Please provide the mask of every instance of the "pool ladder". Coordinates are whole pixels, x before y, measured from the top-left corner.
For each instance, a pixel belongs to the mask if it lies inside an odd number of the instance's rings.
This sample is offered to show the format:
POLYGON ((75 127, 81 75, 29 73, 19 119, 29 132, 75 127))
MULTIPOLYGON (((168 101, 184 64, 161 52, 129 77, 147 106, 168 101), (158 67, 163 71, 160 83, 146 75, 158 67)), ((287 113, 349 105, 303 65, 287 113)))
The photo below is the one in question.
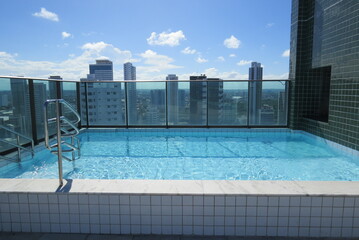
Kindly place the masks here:
POLYGON ((80 122, 81 119, 79 114, 77 112, 68 102, 63 99, 48 99, 44 104, 44 118, 45 140, 45 145, 47 149, 49 149, 51 153, 58 156, 59 182, 62 187, 63 183, 62 159, 73 161, 77 159, 81 156, 80 147, 80 140, 76 137, 79 133, 79 130, 76 125, 80 122), (49 135, 49 125, 56 123, 56 134, 55 139, 57 140, 55 144, 50 144, 49 135), (74 114, 77 120, 70 120, 62 115, 61 105, 74 114), (48 118, 48 106, 55 103, 55 109, 56 117, 52 118, 48 118), (71 157, 66 156, 65 153, 71 153, 71 157))

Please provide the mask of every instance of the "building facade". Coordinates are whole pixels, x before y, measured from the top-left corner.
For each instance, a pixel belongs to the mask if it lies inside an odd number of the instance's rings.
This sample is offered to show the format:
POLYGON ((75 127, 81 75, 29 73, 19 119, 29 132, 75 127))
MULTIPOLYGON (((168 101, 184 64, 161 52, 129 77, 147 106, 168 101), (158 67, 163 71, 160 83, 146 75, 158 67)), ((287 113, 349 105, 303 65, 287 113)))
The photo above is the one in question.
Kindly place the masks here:
POLYGON ((170 74, 166 77, 167 83, 167 87, 168 107, 168 123, 171 125, 175 125, 179 123, 179 95, 178 76, 175 75, 177 74, 170 74))
POLYGON ((123 94, 121 90, 121 83, 103 82, 106 81, 113 81, 113 65, 111 61, 107 60, 96 60, 96 64, 89 64, 89 73, 86 78, 81 79, 82 82, 87 81, 86 88, 84 84, 81 84, 81 90, 83 94, 81 94, 81 102, 82 116, 84 116, 89 125, 120 125, 124 124, 123 111, 124 113, 124 107, 122 103, 123 94))
POLYGON ((291 81, 289 123, 291 128, 304 130, 354 149, 359 150, 359 51, 359 20, 358 16, 359 8, 359 1, 355 0, 336 1, 332 0, 292 0, 292 7, 290 73, 289 77, 291 81))
MULTIPOLYGON (((137 96, 136 83, 134 82, 128 82, 126 83, 127 87, 127 106, 128 118, 128 122, 132 124, 136 124, 138 119, 137 102, 137 96)), ((128 62, 123 65, 124 79, 126 81, 135 81, 136 79, 136 67, 131 64, 133 63, 128 62)))
POLYGON ((249 70, 249 94, 248 92, 249 100, 249 124, 252 125, 256 125, 261 124, 262 110, 262 86, 263 72, 263 68, 261 67, 261 63, 256 62, 252 62, 250 67, 249 70), (256 81, 259 80, 261 81, 256 81))

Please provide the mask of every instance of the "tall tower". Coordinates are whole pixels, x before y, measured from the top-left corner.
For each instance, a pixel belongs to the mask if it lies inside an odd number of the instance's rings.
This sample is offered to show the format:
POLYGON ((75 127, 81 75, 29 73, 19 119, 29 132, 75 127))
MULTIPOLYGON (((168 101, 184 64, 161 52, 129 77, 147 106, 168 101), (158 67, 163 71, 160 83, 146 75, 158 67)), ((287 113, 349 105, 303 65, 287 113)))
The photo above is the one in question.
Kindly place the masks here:
POLYGON ((133 63, 128 62, 124 64, 124 80, 136 80, 136 67, 131 64, 133 63))
POLYGON ((262 68, 260 63, 256 62, 252 62, 249 71, 249 110, 248 108, 249 114, 249 124, 254 125, 260 124, 261 122, 261 118, 262 96, 262 86, 263 68, 262 68))
POLYGON ((168 74, 167 78, 166 76, 167 83, 168 106, 168 121, 170 125, 174 125, 178 124, 179 118, 179 103, 178 84, 178 78, 179 77, 174 74, 168 74))
POLYGON ((201 125, 205 124, 206 120, 207 112, 207 103, 206 105, 207 97, 207 79, 206 75, 201 75, 199 76, 190 76, 190 124, 197 125, 201 125))
POLYGON ((137 99, 136 82, 135 84, 136 76, 136 67, 131 64, 133 63, 128 62, 124 64, 124 80, 127 81, 135 81, 132 83, 133 82, 128 82, 126 83, 127 87, 127 105, 128 123, 131 124, 136 124, 137 122, 138 117, 137 110, 137 99))
POLYGON ((12 107, 13 113, 10 119, 9 118, 9 123, 12 123, 14 126, 14 130, 21 133, 26 135, 31 136, 31 122, 28 120, 31 119, 30 108, 29 88, 27 81, 20 79, 10 79, 11 90, 12 96, 12 107))
POLYGON ((219 78, 208 78, 207 86, 208 96, 208 110, 207 108, 208 114, 208 123, 210 124, 217 125, 221 125, 223 122, 223 80, 219 78))
MULTIPOLYGON (((113 82, 102 82, 105 81, 113 81, 113 65, 111 61, 107 60, 96 60, 96 64, 90 64, 89 67, 90 74, 88 74, 86 78, 81 79, 81 81, 87 81, 87 89, 83 91, 88 93, 86 97, 85 94, 81 94, 81 109, 87 109, 87 112, 82 110, 83 119, 87 119, 89 125, 119 125, 123 124, 123 120, 121 94, 121 84, 113 82), (85 101, 87 96, 87 102, 85 101)), ((81 88, 83 88, 84 84, 81 84, 81 88)))

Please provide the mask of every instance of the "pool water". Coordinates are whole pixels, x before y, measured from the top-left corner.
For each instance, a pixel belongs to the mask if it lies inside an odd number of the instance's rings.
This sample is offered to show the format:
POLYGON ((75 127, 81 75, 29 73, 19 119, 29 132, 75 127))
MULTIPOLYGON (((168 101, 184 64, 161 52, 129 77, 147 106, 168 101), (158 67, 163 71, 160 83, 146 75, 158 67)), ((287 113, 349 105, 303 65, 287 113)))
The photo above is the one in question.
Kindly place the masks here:
MULTIPOLYGON (((181 131, 173 132, 164 130, 152 131, 131 130, 133 131, 84 131, 79 136, 81 143, 81 158, 72 162, 63 161, 63 170, 64 178, 71 179, 155 179, 178 180, 290 180, 359 181, 359 160, 344 154, 315 138, 299 132, 284 131, 278 132, 255 132, 245 131, 221 132, 207 131, 199 132, 181 131)), ((24 160, 20 163, 12 163, 0 168, 0 178, 58 178, 57 156, 51 154, 46 149, 37 153, 33 159, 29 158, 24 160)))

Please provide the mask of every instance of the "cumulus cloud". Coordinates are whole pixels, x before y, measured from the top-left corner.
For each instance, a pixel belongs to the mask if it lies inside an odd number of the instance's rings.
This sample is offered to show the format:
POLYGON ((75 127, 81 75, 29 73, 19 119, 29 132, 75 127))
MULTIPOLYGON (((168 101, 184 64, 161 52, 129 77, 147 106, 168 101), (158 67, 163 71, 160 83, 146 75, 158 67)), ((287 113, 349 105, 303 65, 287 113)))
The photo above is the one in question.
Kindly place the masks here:
POLYGON ((144 60, 143 63, 150 66, 140 66, 136 69, 149 73, 150 72, 160 72, 164 70, 180 68, 182 68, 182 66, 178 66, 171 63, 175 61, 173 59, 167 56, 158 54, 159 53, 152 51, 154 50, 148 50, 143 53, 139 54, 144 60))
POLYGON ((58 22, 59 20, 59 18, 57 14, 53 12, 51 12, 45 9, 46 8, 41 8, 40 12, 36 12, 32 15, 34 16, 42 18, 53 21, 58 22))
POLYGON ((241 61, 237 63, 238 66, 242 66, 250 64, 252 61, 253 60, 239 60, 241 61))
POLYGON ((167 45, 173 47, 173 46, 177 46, 179 45, 181 40, 186 40, 185 36, 182 30, 180 30, 176 32, 164 32, 157 34, 156 32, 152 32, 149 38, 147 38, 147 43, 150 45, 167 45))
POLYGON ((187 47, 181 51, 183 54, 195 54, 197 51, 194 49, 190 49, 190 47, 187 47))
POLYGON ((225 61, 225 58, 223 56, 219 56, 218 58, 217 56, 217 60, 221 62, 225 61))
POLYGON ((198 58, 197 56, 196 62, 201 63, 209 62, 208 61, 208 60, 199 56, 198 58))
POLYGON ((290 55, 290 50, 289 49, 285 50, 282 54, 282 57, 289 57, 290 55))
POLYGON ((228 56, 232 58, 236 57, 236 54, 231 54, 228 56))
POLYGON ((221 72, 217 69, 213 67, 212 68, 208 68, 204 70, 201 72, 196 72, 180 74, 178 75, 180 80, 181 79, 185 80, 189 79, 189 76, 194 76, 202 74, 204 74, 209 78, 219 78, 225 80, 244 80, 248 79, 248 74, 242 74, 236 71, 233 71, 221 72))
POLYGON ((235 49, 239 48, 239 47, 241 43, 241 41, 237 39, 237 38, 232 35, 231 36, 231 37, 224 40, 224 43, 223 43, 225 47, 229 48, 233 48, 235 49))
MULTIPOLYGON (((20 76, 18 75, 33 77, 46 78, 51 75, 60 75, 67 80, 78 80, 84 77, 88 74, 88 67, 90 63, 95 63, 95 59, 107 58, 114 62, 114 69, 123 69, 122 64, 127 61, 136 62, 140 60, 132 58, 132 53, 127 50, 122 50, 110 44, 103 42, 96 42, 92 43, 86 43, 80 48, 84 51, 79 55, 71 54, 68 59, 59 62, 45 61, 32 61, 19 59, 18 55, 4 52, 0 52, 0 75, 9 75, 20 76)), ((123 79, 122 72, 119 71, 114 73, 114 79, 123 79)))
POLYGON ((69 33, 64 31, 63 33, 62 31, 62 38, 64 39, 68 38, 72 36, 73 35, 69 33))

